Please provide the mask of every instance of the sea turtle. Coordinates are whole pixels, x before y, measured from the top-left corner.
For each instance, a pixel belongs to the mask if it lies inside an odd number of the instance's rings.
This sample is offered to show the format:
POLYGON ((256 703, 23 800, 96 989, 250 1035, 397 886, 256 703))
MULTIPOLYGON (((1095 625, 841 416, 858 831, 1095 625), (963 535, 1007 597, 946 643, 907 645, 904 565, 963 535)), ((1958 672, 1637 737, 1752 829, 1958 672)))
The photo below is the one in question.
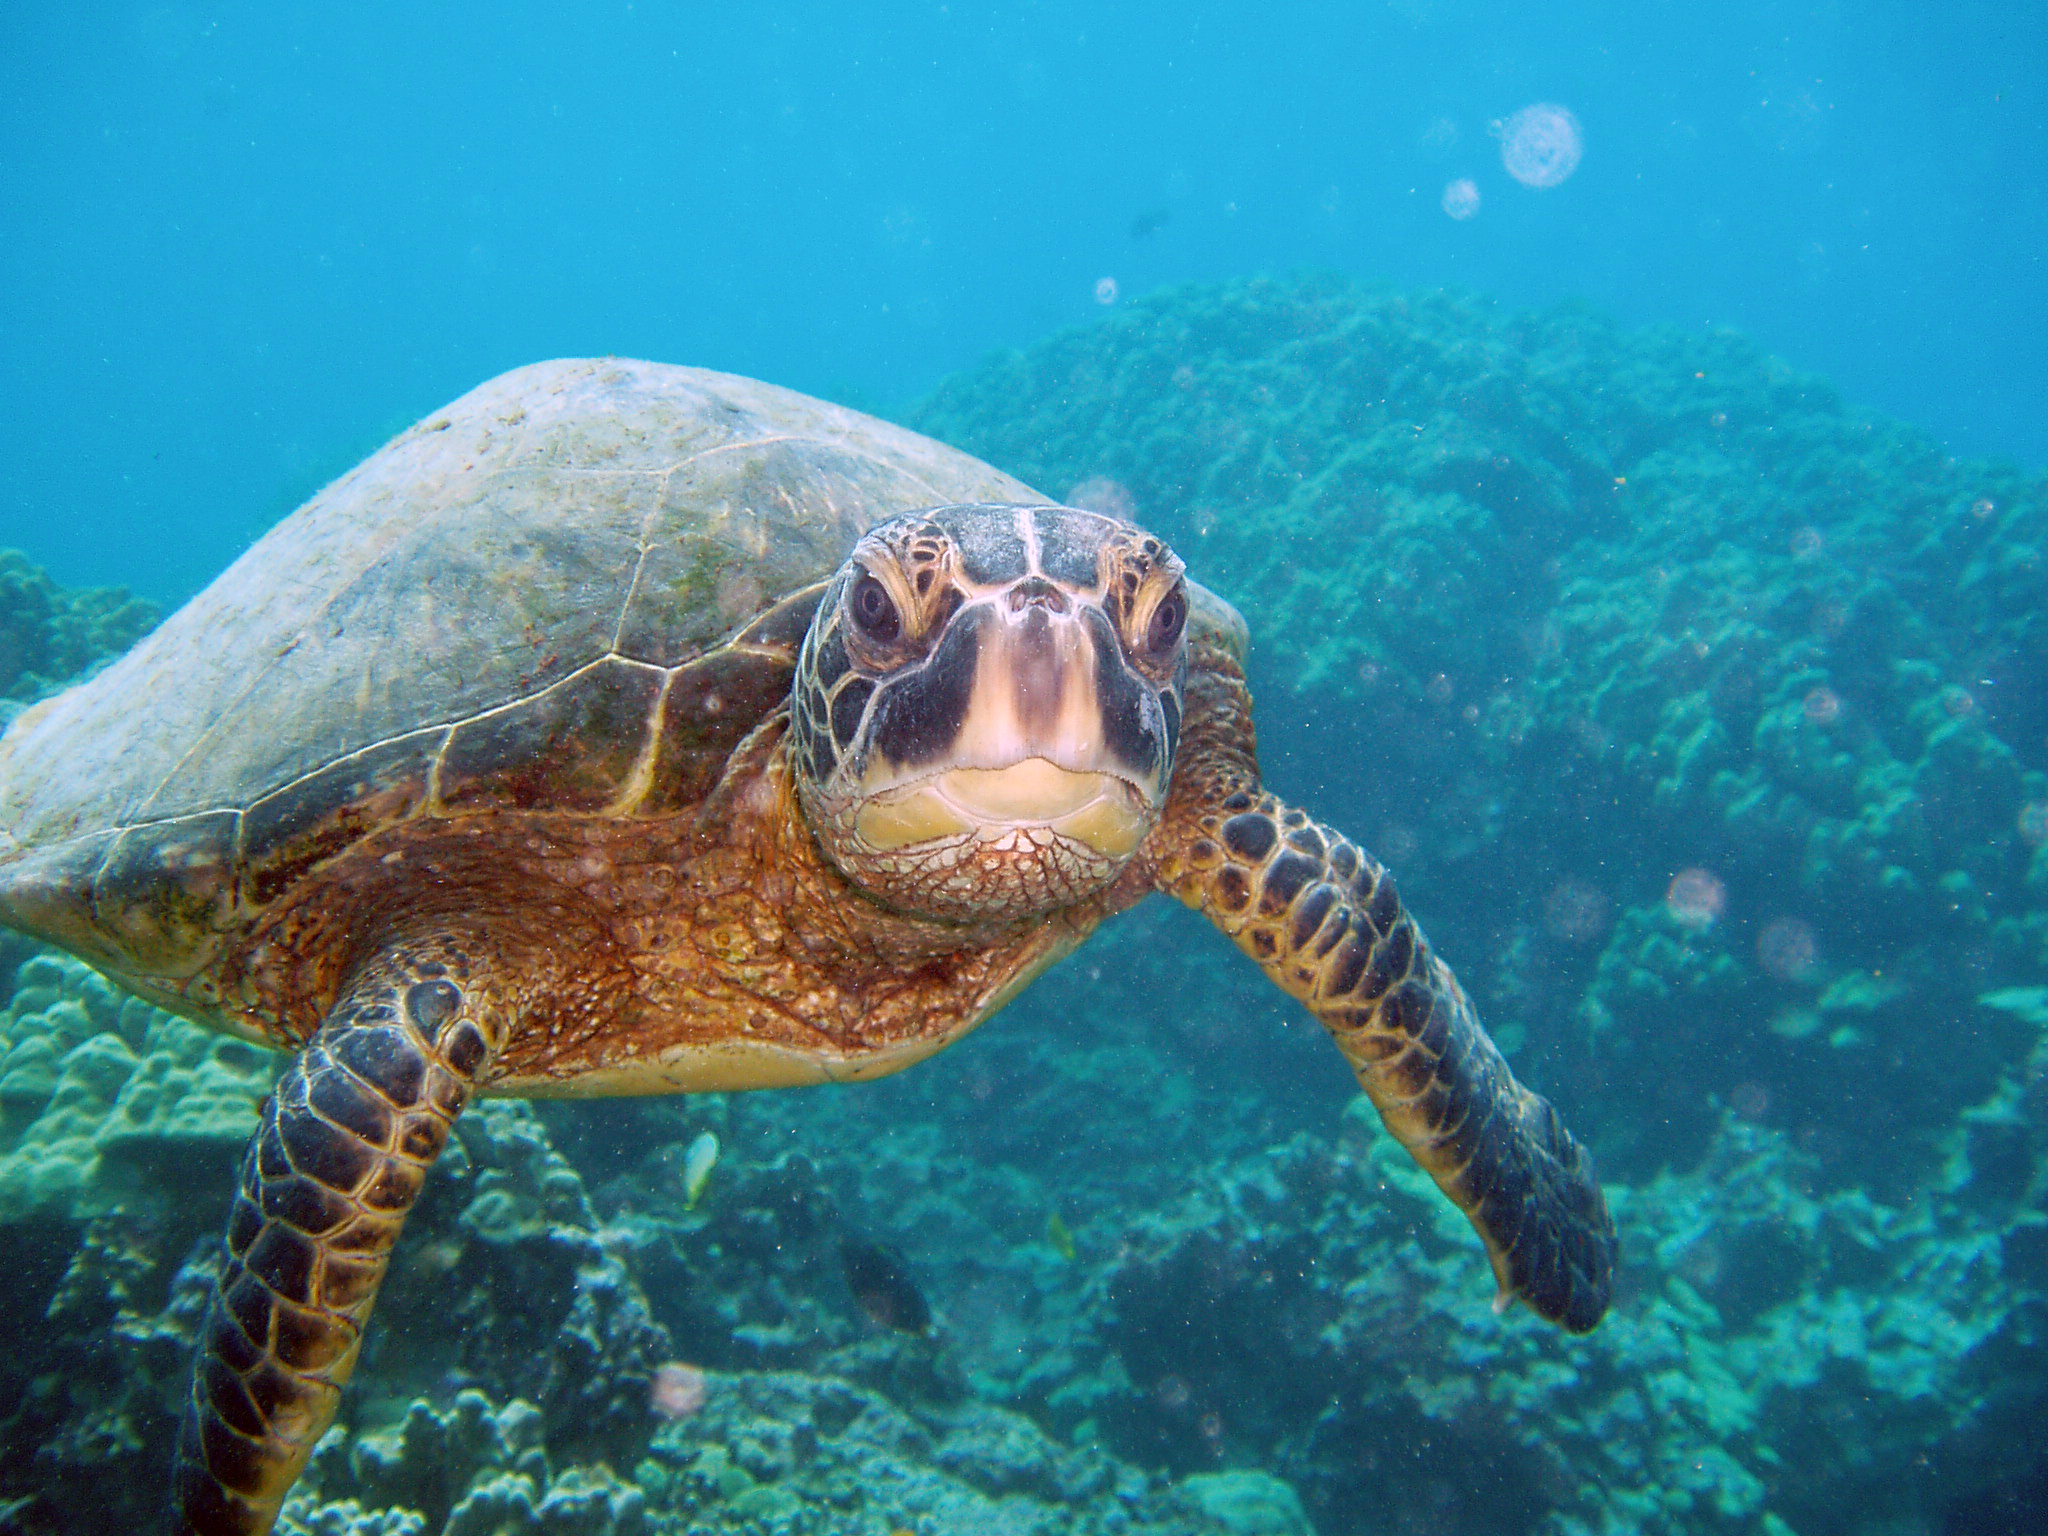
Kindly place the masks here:
POLYGON ((1161 889, 1204 912, 1329 1028, 1386 1122, 1484 1239, 1500 1292, 1574 1331, 1592 1328, 1606 1307, 1616 1239, 1589 1161, 1545 1101, 1519 1086, 1371 855, 1263 789, 1243 671, 1246 627, 1160 540, 1115 517, 1056 504, 969 456, 874 419, 759 382, 698 370, 609 359, 541 363, 495 379, 409 430, 283 522, 127 657, 19 717, 0 741, 0 916, 193 1019, 295 1050, 246 1151, 179 1441, 175 1529, 212 1536, 266 1531, 335 1408, 405 1213, 470 1096, 727 1090, 881 1076, 936 1052, 987 1018, 1108 916, 1161 889))

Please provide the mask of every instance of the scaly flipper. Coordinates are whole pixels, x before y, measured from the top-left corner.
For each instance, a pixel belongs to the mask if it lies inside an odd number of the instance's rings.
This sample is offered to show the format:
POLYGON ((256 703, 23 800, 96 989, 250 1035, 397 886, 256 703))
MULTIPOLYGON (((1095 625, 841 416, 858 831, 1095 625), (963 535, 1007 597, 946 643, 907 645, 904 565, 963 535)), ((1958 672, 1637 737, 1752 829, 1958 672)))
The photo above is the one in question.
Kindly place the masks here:
POLYGON ((1156 884, 1206 915, 1327 1026, 1390 1130, 1477 1228, 1491 1259, 1503 1307, 1515 1296, 1571 1332, 1589 1331, 1607 1310, 1616 1249, 1615 1227, 1586 1154, 1544 1099, 1518 1084, 1449 968, 1433 954, 1382 865, 1340 835, 1262 791, 1247 692, 1234 654, 1198 640, 1197 664, 1190 679, 1182 766, 1154 847, 1156 884))
POLYGON ((457 942, 439 937, 388 947, 362 967, 263 1107, 261 1124, 246 1153, 227 1234, 227 1251, 203 1331, 191 1394, 181 1425, 174 1482, 173 1536, 260 1536, 271 1529, 285 1496, 332 1417, 355 1363, 365 1324, 407 1214, 477 1082, 505 1042, 505 1020, 457 942))

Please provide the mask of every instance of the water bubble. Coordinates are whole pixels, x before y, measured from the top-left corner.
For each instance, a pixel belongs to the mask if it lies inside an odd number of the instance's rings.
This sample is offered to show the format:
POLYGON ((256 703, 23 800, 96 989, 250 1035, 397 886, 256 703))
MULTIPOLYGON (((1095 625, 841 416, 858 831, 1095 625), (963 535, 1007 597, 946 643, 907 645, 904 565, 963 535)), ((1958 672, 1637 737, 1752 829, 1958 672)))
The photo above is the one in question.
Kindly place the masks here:
POLYGON ((1609 900, 1598 887, 1582 880, 1568 878, 1556 884, 1543 901, 1544 927, 1554 936, 1568 943, 1582 944, 1600 936, 1608 926, 1609 900))
POLYGON ((1447 116, 1437 116, 1418 137, 1419 147, 1432 154, 1444 154, 1456 147, 1460 137, 1460 132, 1457 123, 1447 116))
POLYGON ((1684 926, 1697 930, 1703 930, 1713 925, 1726 909, 1726 887, 1716 875, 1702 868, 1690 867, 1677 872, 1669 885, 1665 900, 1671 915, 1684 926))
POLYGON ((1612 744, 1613 732, 1593 718, 1582 716, 1572 719, 1570 729, 1582 750, 1591 755, 1598 755, 1605 752, 1612 744))
POLYGON ((1699 1289, 1712 1289, 1720 1280, 1724 1267, 1724 1255, 1721 1243, 1712 1234, 1704 1234, 1685 1245, 1676 1256, 1674 1267, 1690 1284, 1699 1289))
POLYGON ((1709 416, 1710 425, 1717 429, 1725 428, 1728 424, 1729 420, 1728 414, 1724 411, 1715 411, 1709 416))
POLYGON ((1970 691, 1962 687, 1953 685, 1944 689, 1942 695, 1943 708, 1951 718, 1960 720, 1974 713, 1977 703, 1970 691))
POLYGON ((1132 493, 1120 482, 1107 476, 1092 475, 1069 488, 1063 498, 1064 504, 1131 522, 1138 522, 1138 508, 1132 493))
POLYGON ((1808 526, 1800 529, 1793 534, 1790 541, 1790 549, 1794 558, 1802 561, 1814 559, 1822 553, 1825 541, 1823 536, 1818 529, 1808 526))
POLYGON ((1816 686, 1806 694, 1802 706, 1805 719, 1809 722, 1818 725, 1828 725, 1833 723, 1841 716, 1842 706, 1840 698, 1833 690, 1824 686, 1816 686))
POLYGON ((1452 681, 1446 673, 1439 672, 1431 676, 1424 689, 1425 695, 1431 702, 1441 705, 1450 703, 1454 695, 1455 687, 1452 681))
POLYGON ((1816 968, 1818 957, 1817 939, 1811 927, 1798 918, 1778 918, 1768 924, 1757 937, 1756 948, 1759 963, 1768 974, 1782 981, 1799 982, 1809 979, 1816 968))
POLYGON ((2018 813, 2017 826, 2021 836, 2029 845, 2037 848, 2048 845, 2048 802, 2036 801, 2024 804, 2018 813))
POLYGON ((1413 829, 1398 823, 1389 823, 1382 831, 1378 840, 1379 851, 1389 866, 1397 866, 1407 863, 1414 855, 1419 845, 1419 839, 1413 829))
POLYGON ((1749 1080, 1738 1084, 1730 1091, 1729 1098, 1730 1107, 1738 1117, 1746 1121, 1755 1122, 1762 1120, 1768 1111, 1771 1103, 1771 1091, 1765 1083, 1749 1080))
POLYGON ((1120 291, 1117 281, 1113 276, 1103 276, 1096 281, 1093 288, 1093 298, 1096 303, 1106 306, 1116 304, 1120 291))
POLYGON ((1524 108, 1492 126, 1501 143, 1503 164, 1511 176, 1531 188, 1556 187, 1573 174, 1582 159, 1583 143, 1579 122, 1567 108, 1554 103, 1538 103, 1524 108))
POLYGON ((1995 502, 1989 497, 1980 497, 1973 502, 1970 508, 1971 515, 1980 521, 1988 519, 1995 513, 1996 507, 1995 502))
POLYGON ((1455 221, 1469 220, 1478 212, 1481 201, 1481 194, 1475 182, 1469 178, 1460 178, 1447 183, 1441 197, 1441 206, 1445 214, 1455 221))
POLYGON ((708 1396, 708 1381, 700 1369, 684 1362, 673 1361, 658 1366, 650 1382, 649 1405, 656 1417, 671 1421, 692 1417, 704 1407, 708 1396))

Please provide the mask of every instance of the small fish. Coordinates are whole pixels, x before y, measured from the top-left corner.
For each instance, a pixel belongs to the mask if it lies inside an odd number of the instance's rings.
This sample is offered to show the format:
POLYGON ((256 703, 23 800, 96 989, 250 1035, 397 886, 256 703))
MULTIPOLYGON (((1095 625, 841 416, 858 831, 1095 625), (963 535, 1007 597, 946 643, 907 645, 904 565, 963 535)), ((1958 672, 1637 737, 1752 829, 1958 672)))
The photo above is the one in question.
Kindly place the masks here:
POLYGON ((1061 1258, 1070 1263, 1075 1261, 1077 1256, 1077 1245, 1073 1234, 1059 1211, 1055 1210, 1048 1219, 1046 1233, 1048 1241, 1061 1258))
POLYGON ((1170 221, 1172 212, 1166 209, 1152 209, 1140 213, 1132 221, 1129 227, 1129 237, 1138 240, 1149 238, 1170 221))
POLYGON ((715 1134, 707 1130, 696 1137, 687 1150, 683 1170, 683 1184, 687 1209, 694 1210, 706 1186, 719 1157, 720 1145, 715 1134))
POLYGON ((933 1320, 925 1298, 898 1254, 857 1236, 842 1237, 839 1251, 846 1280, 859 1306, 874 1321, 893 1330, 918 1335, 928 1335, 933 1320))

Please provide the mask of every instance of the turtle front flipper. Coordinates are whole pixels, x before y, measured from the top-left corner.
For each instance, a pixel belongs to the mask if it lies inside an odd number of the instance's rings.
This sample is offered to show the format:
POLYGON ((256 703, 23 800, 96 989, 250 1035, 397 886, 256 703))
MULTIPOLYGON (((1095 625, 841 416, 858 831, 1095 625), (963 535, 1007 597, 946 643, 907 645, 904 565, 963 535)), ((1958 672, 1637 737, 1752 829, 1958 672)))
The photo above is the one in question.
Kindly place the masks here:
POLYGON ((1539 1314, 1575 1333, 1592 1329, 1607 1309, 1616 1252, 1615 1227, 1586 1154, 1547 1101, 1518 1084, 1450 969, 1432 952, 1383 866, 1348 840, 1261 790, 1250 722, 1250 700, 1234 658, 1211 649, 1191 681, 1183 763, 1156 843, 1155 878, 1161 888, 1202 911, 1327 1026, 1390 1130, 1470 1220, 1487 1246, 1503 1307, 1519 1296, 1539 1314))
POLYGON ((260 1536, 271 1529, 284 1499, 329 1423, 355 1364, 364 1328, 406 1216, 480 1077, 504 1044, 504 1017, 459 947, 444 938, 390 948, 362 967, 263 1107, 260 1126, 245 1155, 227 1234, 227 1250, 200 1340, 191 1393, 181 1425, 173 1487, 173 1536, 260 1536))

